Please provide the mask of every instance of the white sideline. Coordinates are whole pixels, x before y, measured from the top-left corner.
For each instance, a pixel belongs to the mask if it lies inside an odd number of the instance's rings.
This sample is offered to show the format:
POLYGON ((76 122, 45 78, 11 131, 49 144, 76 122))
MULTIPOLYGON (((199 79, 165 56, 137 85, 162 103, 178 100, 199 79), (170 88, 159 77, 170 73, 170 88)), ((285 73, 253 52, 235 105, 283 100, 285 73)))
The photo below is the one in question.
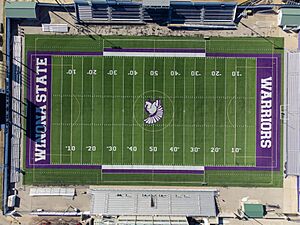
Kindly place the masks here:
POLYGON ((198 53, 180 52, 110 52, 104 51, 103 54, 103 56, 113 56, 132 57, 206 57, 206 53, 198 53))
POLYGON ((204 171, 204 166, 172 166, 154 165, 102 165, 102 169, 124 169, 137 170, 141 169, 158 170, 199 170, 204 171))

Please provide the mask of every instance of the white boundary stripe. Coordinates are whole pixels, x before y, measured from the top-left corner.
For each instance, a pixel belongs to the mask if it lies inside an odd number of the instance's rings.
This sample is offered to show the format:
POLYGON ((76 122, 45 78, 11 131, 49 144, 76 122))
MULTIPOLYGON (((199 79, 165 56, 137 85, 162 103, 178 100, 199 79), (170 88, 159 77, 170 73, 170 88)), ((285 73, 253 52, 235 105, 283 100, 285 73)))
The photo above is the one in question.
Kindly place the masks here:
POLYGON ((205 167, 203 166, 173 166, 155 165, 102 165, 102 169, 124 169, 137 170, 141 169, 158 170, 195 170, 204 171, 205 167))
POLYGON ((206 54, 204 53, 198 53, 180 52, 105 52, 104 50, 103 55, 105 57, 113 56, 130 57, 190 57, 194 58, 199 57, 206 57, 206 54))

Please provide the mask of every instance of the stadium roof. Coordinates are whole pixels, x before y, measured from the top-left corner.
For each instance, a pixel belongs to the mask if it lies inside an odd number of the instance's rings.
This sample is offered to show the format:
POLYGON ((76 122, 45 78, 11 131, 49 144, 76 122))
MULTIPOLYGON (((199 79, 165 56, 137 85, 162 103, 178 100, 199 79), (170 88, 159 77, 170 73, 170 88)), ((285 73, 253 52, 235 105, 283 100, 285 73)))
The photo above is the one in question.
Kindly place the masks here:
POLYGON ((112 189, 92 189, 91 192, 92 195, 91 214, 112 215, 157 215, 180 216, 194 216, 215 217, 217 214, 215 200, 216 190, 192 190, 188 189, 183 191, 179 190, 165 190, 161 189, 157 190, 137 189, 136 190, 112 189))
POLYGON ((279 18, 279 26, 300 26, 300 9, 298 8, 282 8, 281 11, 279 18))
POLYGON ((11 18, 17 18, 32 19, 36 19, 36 3, 34 2, 6 2, 5 7, 6 13, 6 17, 11 18))

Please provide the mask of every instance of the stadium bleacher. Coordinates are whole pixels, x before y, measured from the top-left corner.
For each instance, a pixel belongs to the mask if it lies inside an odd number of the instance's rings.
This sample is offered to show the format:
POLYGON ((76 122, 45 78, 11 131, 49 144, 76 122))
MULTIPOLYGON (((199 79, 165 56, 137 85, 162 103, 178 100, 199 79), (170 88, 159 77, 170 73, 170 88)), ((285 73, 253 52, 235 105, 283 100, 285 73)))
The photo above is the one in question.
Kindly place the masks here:
POLYGON ((236 9, 236 3, 206 2, 178 1, 171 1, 169 6, 160 7, 148 5, 150 4, 144 5, 144 2, 124 1, 86 0, 75 0, 75 4, 77 19, 79 23, 119 23, 123 24, 130 23, 134 23, 138 24, 142 23, 151 22, 168 25, 174 24, 184 26, 192 26, 196 27, 198 25, 205 28, 206 25, 208 27, 213 26, 226 27, 235 26, 234 21, 236 9))

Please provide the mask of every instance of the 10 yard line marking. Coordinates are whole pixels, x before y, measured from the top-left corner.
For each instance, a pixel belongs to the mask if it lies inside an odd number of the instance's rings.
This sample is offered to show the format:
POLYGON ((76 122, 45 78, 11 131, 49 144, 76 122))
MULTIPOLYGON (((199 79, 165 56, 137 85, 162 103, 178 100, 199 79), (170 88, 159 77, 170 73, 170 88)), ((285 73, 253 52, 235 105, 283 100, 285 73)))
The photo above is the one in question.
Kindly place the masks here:
MULTIPOLYGON (((235 130, 234 143, 234 147, 236 151, 236 140, 237 142, 236 138, 237 139, 236 135, 237 137, 237 126, 236 121, 237 123, 236 105, 237 85, 237 76, 235 76, 235 124, 234 126, 235 130)), ((236 152, 234 152, 234 165, 236 165, 236 152)), ((237 59, 235 59, 235 71, 237 71, 237 59)))
MULTIPOLYGON (((71 143, 70 145, 72 149, 73 144, 72 142, 73 140, 72 141, 73 129, 73 123, 72 125, 73 121, 73 75, 75 74, 71 75, 71 128, 70 126, 71 132, 70 131, 71 135, 71 143)), ((72 58, 72 71, 74 71, 73 59, 73 55, 72 58)), ((71 159, 70 157, 71 162, 71 164, 73 160, 72 157, 72 150, 70 152, 71 159)))
POLYGON ((65 58, 61 57, 61 91, 60 89, 61 95, 61 102, 60 100, 61 106, 60 104, 61 110, 61 116, 60 121, 61 119, 60 134, 60 162, 62 165, 62 156, 63 152, 62 148, 63 150, 62 143, 62 124, 63 118, 62 120, 63 115, 62 117, 63 111, 63 102, 62 104, 63 98, 62 99, 63 91, 63 59, 65 58))
MULTIPOLYGON (((81 97, 81 110, 80 108, 81 116, 81 165, 83 162, 83 125, 82 127, 83 119, 83 111, 82 113, 83 105, 83 97, 81 97)), ((81 58, 82 60, 81 59, 82 63, 82 69, 81 73, 82 71, 81 87, 81 92, 83 96, 83 72, 84 74, 83 69, 83 65, 84 57, 81 58)))

